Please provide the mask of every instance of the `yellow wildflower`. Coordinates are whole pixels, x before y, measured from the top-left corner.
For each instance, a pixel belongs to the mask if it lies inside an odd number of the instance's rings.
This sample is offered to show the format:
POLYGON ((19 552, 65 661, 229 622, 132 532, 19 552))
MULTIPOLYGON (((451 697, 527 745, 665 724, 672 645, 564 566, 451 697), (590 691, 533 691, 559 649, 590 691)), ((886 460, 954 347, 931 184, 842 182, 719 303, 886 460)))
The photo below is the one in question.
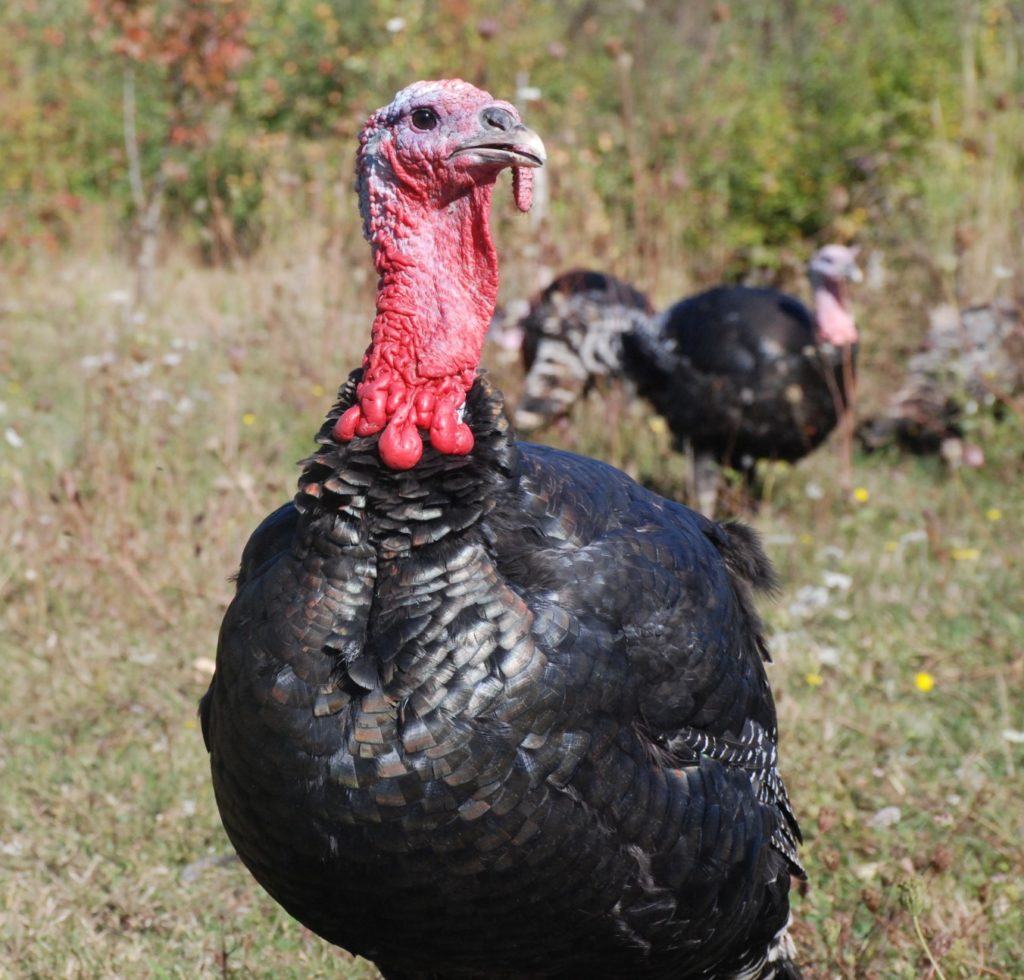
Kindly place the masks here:
POLYGON ((853 492, 853 499, 858 503, 866 503, 870 498, 870 494, 867 488, 861 487, 857 487, 853 492))
POLYGON ((256 418, 255 414, 251 412, 245 412, 242 417, 242 424, 246 426, 252 426, 255 424, 256 418))
POLYGON ((808 685, 812 687, 816 687, 821 686, 824 682, 823 676, 818 673, 810 672, 805 675, 805 680, 808 685))
POLYGON ((915 677, 915 685, 919 691, 926 693, 931 691, 934 687, 935 683, 935 679, 930 673, 924 672, 918 672, 915 677))
POLYGON ((809 545, 814 543, 814 539, 812 535, 807 532, 801 532, 799 535, 799 539, 800 543, 805 545, 809 545))
POLYGON ((665 421, 661 416, 653 415, 648 421, 648 426, 653 433, 662 434, 667 431, 667 425, 665 421))
POLYGON ((313 384, 310 390, 312 395, 316 398, 322 397, 325 393, 324 387, 321 384, 317 383, 313 384))
POLYGON ((992 507, 987 510, 985 515, 988 521, 992 522, 996 522, 1000 521, 1002 517, 1002 513, 1000 509, 995 507, 992 507))
POLYGON ((952 558, 956 561, 977 561, 980 557, 980 553, 979 549, 971 547, 953 547, 950 552, 952 558))
POLYGON ((892 553, 897 551, 898 546, 897 542, 893 541, 886 541, 883 546, 885 551, 892 553))

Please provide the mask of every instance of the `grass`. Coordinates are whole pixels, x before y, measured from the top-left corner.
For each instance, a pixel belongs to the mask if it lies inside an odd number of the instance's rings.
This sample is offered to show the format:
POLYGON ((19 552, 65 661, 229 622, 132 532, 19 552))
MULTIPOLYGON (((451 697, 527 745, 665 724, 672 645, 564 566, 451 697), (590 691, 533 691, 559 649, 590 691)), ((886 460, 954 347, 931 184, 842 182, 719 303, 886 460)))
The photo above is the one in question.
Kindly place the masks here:
MULTIPOLYGON (((0 973, 17 977, 373 977, 372 967, 320 942, 277 909, 231 856, 213 801, 194 705, 208 683, 217 630, 241 547, 260 517, 292 492, 296 469, 334 389, 363 349, 373 302, 363 246, 314 232, 269 250, 235 271, 197 269, 179 255, 166 261, 149 318, 133 320, 124 307, 131 271, 106 249, 83 247, 0 284, 0 357, 6 388, 0 392, 0 647, 6 690, 0 708, 0 973)), ((795 901, 796 936, 809 977, 1013 976, 1024 959, 1024 809, 1021 798, 1024 660, 1020 588, 1024 558, 1019 421, 978 424, 987 459, 983 470, 949 471, 934 460, 881 455, 855 458, 852 484, 843 479, 834 442, 797 467, 772 472, 769 497, 751 519, 764 535, 785 581, 781 599, 764 605, 776 656, 772 676, 781 714, 783 769, 806 833, 809 885, 795 901)), ((684 469, 644 410, 614 392, 609 400, 620 421, 609 434, 606 403, 593 398, 573 427, 547 437, 613 461, 667 492, 681 492, 684 469)), ((868 296, 869 317, 925 316, 887 308, 888 297, 868 296)), ((518 372, 487 352, 499 382, 514 393, 518 372)), ((884 371, 887 339, 880 337, 864 369, 884 371)), ((513 259, 504 275, 511 286, 527 281, 527 270, 513 259)), ((354 221, 339 239, 358 242, 354 221)))

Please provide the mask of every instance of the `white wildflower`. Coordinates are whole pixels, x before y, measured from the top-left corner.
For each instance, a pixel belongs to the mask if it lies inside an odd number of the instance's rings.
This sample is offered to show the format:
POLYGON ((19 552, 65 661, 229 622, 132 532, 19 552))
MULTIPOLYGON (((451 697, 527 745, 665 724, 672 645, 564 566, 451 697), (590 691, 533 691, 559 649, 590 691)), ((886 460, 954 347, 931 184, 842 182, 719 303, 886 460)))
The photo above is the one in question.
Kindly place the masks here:
POLYGON ((852 586, 852 580, 851 576, 838 572, 825 571, 822 578, 824 586, 831 590, 847 591, 852 586))
POLYGON ((902 814, 901 808, 897 806, 887 806, 880 809, 868 819, 866 826, 872 829, 885 829, 896 824, 901 820, 902 814))

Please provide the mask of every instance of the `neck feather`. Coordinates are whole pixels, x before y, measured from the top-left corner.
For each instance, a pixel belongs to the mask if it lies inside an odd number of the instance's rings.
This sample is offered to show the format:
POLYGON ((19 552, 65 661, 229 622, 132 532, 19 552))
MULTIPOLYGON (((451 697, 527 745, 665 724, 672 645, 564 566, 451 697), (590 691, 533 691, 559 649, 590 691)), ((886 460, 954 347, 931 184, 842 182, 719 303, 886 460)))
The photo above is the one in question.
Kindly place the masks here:
POLYGON ((462 410, 479 364, 484 337, 494 311, 498 288, 497 258, 488 227, 493 185, 475 186, 450 201, 398 199, 391 184, 382 189, 370 186, 370 238, 378 275, 377 311, 370 345, 363 359, 364 377, 357 390, 358 401, 338 421, 333 433, 341 441, 382 432, 379 447, 382 460, 393 469, 407 469, 418 463, 424 447, 420 428, 428 431, 431 444, 441 453, 466 454, 473 448, 473 435, 462 420, 462 410))

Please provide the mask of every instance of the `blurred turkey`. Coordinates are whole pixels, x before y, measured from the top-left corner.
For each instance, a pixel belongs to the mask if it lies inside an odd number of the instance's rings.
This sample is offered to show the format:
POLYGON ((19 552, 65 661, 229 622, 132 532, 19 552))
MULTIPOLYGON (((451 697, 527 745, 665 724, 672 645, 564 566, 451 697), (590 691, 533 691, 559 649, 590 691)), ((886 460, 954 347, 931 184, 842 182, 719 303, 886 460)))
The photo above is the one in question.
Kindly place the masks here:
POLYGON ((515 440, 498 394, 476 372, 498 290, 497 263, 489 229, 492 190, 500 170, 512 167, 516 203, 529 208, 531 167, 542 165, 545 149, 510 106, 461 81, 417 82, 372 116, 361 134, 356 173, 361 211, 379 277, 377 312, 363 365, 343 386, 301 474, 296 498, 263 520, 243 552, 236 593, 221 627, 216 674, 200 707, 216 797, 226 831, 249 871, 286 910, 321 936, 375 962, 387 978, 796 978, 786 930, 799 831, 777 767, 776 713, 764 666, 767 652, 751 593, 773 587, 773 573, 752 532, 741 524, 718 525, 655 495, 603 463, 515 440))
POLYGON ((997 409, 1024 391, 1024 326, 1020 309, 1007 301, 959 310, 946 303, 930 311, 930 329, 920 351, 909 359, 905 380, 889 401, 882 415, 866 421, 858 430, 862 443, 871 450, 895 443, 915 453, 942 452, 951 462, 982 463, 981 448, 963 440, 962 422, 965 415, 985 407, 997 409))
POLYGON ((850 304, 849 283, 862 280, 854 248, 833 244, 821 248, 810 261, 809 274, 815 309, 813 313, 798 299, 774 289, 721 285, 681 301, 623 339, 626 372, 665 420, 679 444, 694 455, 698 499, 705 513, 713 511, 719 464, 731 465, 751 480, 758 459, 796 461, 817 447, 829 434, 848 405, 853 382, 858 334, 850 304))
POLYGON ((622 377, 622 335, 643 325, 654 311, 646 296, 628 284, 607 273, 578 269, 561 274, 531 301, 528 311, 518 321, 525 378, 523 392, 514 414, 514 424, 521 433, 531 432, 568 414, 574 404, 602 379, 622 377))

